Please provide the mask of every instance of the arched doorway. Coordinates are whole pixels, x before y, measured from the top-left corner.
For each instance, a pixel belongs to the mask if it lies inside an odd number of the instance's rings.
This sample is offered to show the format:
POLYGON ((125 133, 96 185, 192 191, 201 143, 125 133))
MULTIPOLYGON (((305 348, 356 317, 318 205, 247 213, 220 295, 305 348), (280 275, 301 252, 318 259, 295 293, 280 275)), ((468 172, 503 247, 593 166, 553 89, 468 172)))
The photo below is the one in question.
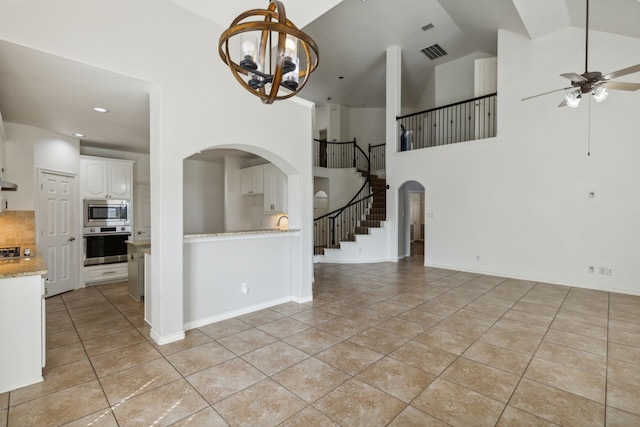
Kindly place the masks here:
POLYGON ((329 212, 328 195, 324 191, 320 190, 314 194, 314 218, 317 218, 328 213, 329 212))
POLYGON ((398 191, 398 206, 399 210, 398 215, 398 259, 411 256, 424 256, 424 246, 425 232, 424 228, 425 220, 425 189, 423 185, 416 181, 408 181, 401 186, 398 191))

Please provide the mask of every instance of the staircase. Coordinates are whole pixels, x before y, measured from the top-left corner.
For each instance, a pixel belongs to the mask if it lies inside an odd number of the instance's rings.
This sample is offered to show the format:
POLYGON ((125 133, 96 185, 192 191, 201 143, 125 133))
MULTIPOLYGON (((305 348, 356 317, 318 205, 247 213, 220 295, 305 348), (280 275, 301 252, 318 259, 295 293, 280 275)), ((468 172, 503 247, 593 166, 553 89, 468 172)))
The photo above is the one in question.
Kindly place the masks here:
MULTIPOLYGON (((386 179, 371 174, 365 189, 369 194, 347 206, 335 216, 335 239, 328 239, 327 244, 320 248, 316 247, 314 262, 335 263, 355 263, 378 262, 388 260, 387 247, 388 249, 389 229, 384 228, 386 217, 386 179)), ((361 172, 366 178, 367 172, 361 172)), ((327 224, 327 228, 331 228, 331 224, 327 224)))
POLYGON ((385 144, 369 145, 368 152, 362 150, 354 141, 338 142, 329 142, 322 140, 314 140, 314 151, 317 153, 314 160, 314 167, 338 169, 352 168, 364 177, 365 181, 356 193, 345 206, 314 219, 314 262, 349 263, 388 261, 387 251, 390 231, 384 228, 386 217, 386 179, 370 171, 381 171, 384 175, 385 165, 385 144))

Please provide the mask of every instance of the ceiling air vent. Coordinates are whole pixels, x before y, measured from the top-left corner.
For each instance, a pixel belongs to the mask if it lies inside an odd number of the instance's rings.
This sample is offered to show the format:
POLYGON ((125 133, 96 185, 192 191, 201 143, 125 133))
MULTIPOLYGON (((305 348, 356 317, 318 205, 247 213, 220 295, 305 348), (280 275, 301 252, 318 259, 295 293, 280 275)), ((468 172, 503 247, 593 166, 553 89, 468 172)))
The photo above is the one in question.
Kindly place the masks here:
POLYGON ((420 50, 423 53, 432 60, 445 56, 447 53, 439 44, 435 44, 433 45, 420 50))

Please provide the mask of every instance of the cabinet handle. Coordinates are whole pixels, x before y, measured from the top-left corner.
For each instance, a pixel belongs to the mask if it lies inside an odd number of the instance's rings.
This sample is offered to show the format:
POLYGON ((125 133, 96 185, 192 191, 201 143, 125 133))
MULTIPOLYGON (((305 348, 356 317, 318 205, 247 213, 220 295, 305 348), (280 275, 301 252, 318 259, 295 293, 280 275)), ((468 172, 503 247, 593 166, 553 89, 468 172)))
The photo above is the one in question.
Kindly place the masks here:
POLYGON ((100 273, 103 275, 111 274, 115 274, 117 272, 115 271, 107 271, 105 272, 100 273))

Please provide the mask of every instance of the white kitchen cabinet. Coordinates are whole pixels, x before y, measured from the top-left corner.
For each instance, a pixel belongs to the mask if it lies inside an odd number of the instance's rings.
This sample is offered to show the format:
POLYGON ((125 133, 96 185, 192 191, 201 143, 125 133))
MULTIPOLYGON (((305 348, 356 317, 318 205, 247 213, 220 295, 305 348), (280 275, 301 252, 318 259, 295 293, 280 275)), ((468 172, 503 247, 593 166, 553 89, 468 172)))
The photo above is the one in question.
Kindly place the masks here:
POLYGON ((261 165, 242 169, 240 170, 241 176, 241 194, 246 195, 256 195, 264 193, 264 172, 265 166, 261 165))
POLYGON ((111 282, 115 282, 128 279, 128 265, 126 261, 122 263, 118 263, 101 265, 89 266, 84 266, 84 283, 111 282))
POLYGON ((110 198, 117 199, 132 199, 132 187, 133 161, 111 159, 83 156, 81 159, 81 178, 82 198, 95 199, 110 198))
POLYGON ((43 277, 39 274, 17 277, 9 277, 0 279, 0 340, 3 349, 0 353, 0 394, 22 387, 43 381, 42 370, 44 365, 45 325, 43 303, 43 277))
POLYGON ((286 213, 287 207, 287 176, 272 164, 270 164, 264 167, 263 176, 264 174, 264 211, 268 214, 273 214, 286 213))

